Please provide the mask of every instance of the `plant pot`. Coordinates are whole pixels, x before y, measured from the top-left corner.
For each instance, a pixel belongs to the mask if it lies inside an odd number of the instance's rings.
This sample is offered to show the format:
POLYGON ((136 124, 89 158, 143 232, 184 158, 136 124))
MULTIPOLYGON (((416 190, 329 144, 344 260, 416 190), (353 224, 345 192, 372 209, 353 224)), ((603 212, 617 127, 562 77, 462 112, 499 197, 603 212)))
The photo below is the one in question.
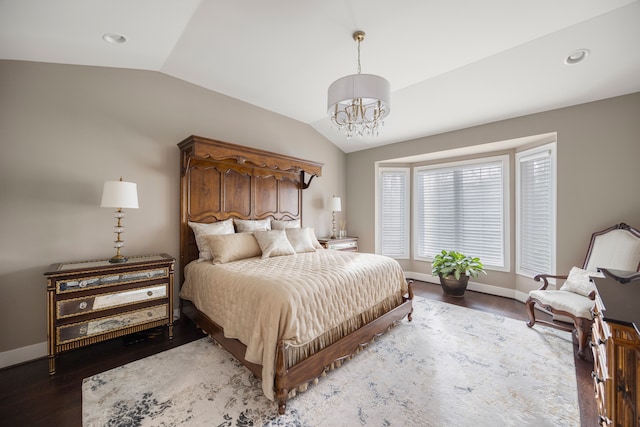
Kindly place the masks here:
POLYGON ((465 275, 461 275, 459 280, 452 275, 445 277, 439 276, 440 281, 443 291, 447 295, 457 297, 463 297, 467 287, 469 279, 469 276, 465 275))

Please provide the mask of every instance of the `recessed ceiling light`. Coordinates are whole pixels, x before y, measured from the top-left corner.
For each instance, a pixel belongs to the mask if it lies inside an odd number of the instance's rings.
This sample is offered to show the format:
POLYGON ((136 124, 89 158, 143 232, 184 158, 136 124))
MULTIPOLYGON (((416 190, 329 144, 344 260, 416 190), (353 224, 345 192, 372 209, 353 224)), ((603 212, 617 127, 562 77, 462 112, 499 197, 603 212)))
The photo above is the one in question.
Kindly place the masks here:
POLYGON ((565 64, 569 65, 573 65, 581 62, 588 57, 590 53, 590 49, 577 49, 568 55, 564 60, 565 64))
POLYGON ((116 44, 120 44, 124 43, 128 40, 127 39, 124 35, 116 33, 108 33, 103 35, 102 39, 109 43, 116 44))

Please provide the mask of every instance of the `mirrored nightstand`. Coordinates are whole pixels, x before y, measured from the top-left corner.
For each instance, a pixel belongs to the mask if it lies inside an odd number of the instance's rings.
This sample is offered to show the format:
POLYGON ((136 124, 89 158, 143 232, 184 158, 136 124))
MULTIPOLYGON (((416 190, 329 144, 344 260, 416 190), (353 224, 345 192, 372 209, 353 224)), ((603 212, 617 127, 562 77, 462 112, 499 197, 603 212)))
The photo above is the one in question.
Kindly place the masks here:
POLYGON ((325 248, 328 249, 344 251, 351 251, 358 252, 358 237, 348 237, 332 239, 327 237, 323 238, 318 238, 319 243, 325 248))

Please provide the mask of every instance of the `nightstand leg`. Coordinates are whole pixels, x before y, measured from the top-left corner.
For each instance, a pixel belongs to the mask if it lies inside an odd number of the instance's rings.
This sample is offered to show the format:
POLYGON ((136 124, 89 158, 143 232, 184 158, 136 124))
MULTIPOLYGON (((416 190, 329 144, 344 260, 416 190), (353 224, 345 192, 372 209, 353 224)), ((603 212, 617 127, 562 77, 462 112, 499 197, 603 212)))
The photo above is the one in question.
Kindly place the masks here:
POLYGON ((49 374, 50 376, 54 376, 56 371, 55 366, 56 362, 55 357, 55 355, 50 355, 48 358, 49 370, 49 374))

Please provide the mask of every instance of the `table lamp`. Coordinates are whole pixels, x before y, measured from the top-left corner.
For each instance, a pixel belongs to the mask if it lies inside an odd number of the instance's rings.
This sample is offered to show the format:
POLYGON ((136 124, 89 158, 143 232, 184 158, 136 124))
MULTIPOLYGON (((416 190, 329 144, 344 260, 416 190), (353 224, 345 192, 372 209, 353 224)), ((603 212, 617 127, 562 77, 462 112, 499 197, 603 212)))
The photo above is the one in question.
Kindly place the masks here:
POLYGON ((116 221, 115 231, 117 238, 115 242, 116 254, 108 261, 111 263, 122 263, 127 261, 127 258, 121 255, 121 247, 125 246, 120 234, 124 233, 124 228, 121 222, 125 215, 123 211, 124 208, 138 208, 137 187, 136 183, 124 182, 121 177, 119 181, 105 181, 102 196, 101 207, 105 207, 116 208, 115 215, 116 221))
POLYGON ((332 210, 333 221, 332 222, 332 233, 330 237, 331 239, 335 239, 337 238, 336 231, 336 212, 340 212, 341 210, 341 201, 340 197, 336 197, 335 195, 330 199, 329 200, 329 204, 330 210, 332 210))

